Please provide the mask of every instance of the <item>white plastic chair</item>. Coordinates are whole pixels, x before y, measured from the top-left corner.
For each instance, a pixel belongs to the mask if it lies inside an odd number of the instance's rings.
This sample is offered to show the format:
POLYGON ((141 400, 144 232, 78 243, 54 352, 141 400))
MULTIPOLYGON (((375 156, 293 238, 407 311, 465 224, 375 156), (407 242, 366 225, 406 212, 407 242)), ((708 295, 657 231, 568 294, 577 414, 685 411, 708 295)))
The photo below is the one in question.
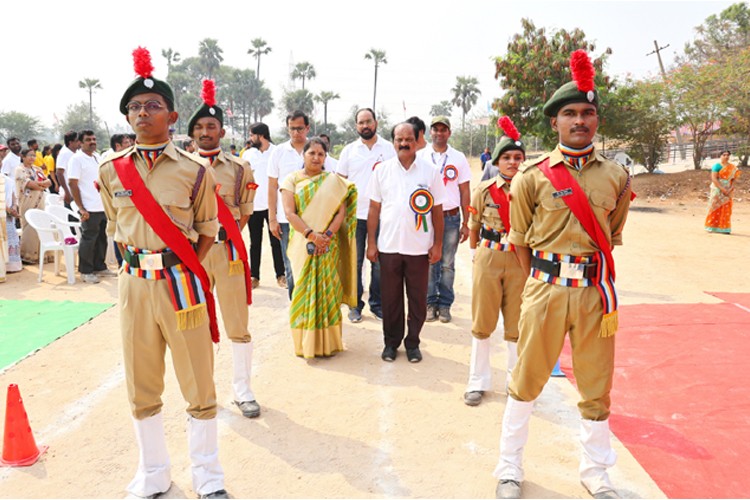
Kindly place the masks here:
POLYGON ((38 281, 42 282, 44 260, 45 254, 50 251, 54 252, 54 256, 55 276, 59 275, 59 265, 58 252, 62 251, 64 255, 68 283, 73 285, 76 281, 75 274, 75 254, 78 250, 79 246, 79 242, 69 245, 64 243, 65 235, 63 227, 72 224, 65 221, 61 221, 49 213, 38 209, 29 209, 25 214, 27 222, 36 230, 40 242, 39 259, 39 276, 38 281))
POLYGON ((47 205, 44 210, 52 215, 62 223, 57 225, 65 232, 65 238, 71 237, 80 242, 82 233, 80 219, 79 215, 71 210, 62 205, 47 205), (79 222, 71 222, 69 216, 73 217, 79 222))
POLYGON ((64 206, 64 201, 62 197, 60 195, 52 193, 46 193, 45 202, 45 206, 56 205, 60 206, 64 206))

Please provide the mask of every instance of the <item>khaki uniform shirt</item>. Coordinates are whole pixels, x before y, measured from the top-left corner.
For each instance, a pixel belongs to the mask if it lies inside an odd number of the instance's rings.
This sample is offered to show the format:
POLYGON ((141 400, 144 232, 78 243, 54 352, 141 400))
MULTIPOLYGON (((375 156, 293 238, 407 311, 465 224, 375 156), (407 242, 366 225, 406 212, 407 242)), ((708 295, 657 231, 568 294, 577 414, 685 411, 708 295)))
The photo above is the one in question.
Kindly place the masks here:
POLYGON ((135 165, 147 188, 172 221, 191 242, 197 242, 199 234, 213 239, 218 232, 217 207, 214 192, 215 183, 212 170, 202 159, 177 148, 170 141, 150 171, 134 145, 110 157, 101 166, 99 172, 100 191, 107 219, 107 233, 119 243, 153 251, 163 250, 166 246, 162 239, 156 234, 136 208, 130 196, 124 196, 125 190, 116 173, 112 161, 121 157, 133 155, 135 165), (200 182, 195 197, 191 200, 196 182, 200 182), (200 168, 206 169, 203 177, 199 178, 200 168))
POLYGON ((239 158, 220 152, 212 164, 215 181, 219 188, 219 195, 232 213, 235 220, 239 220, 243 216, 250 216, 253 212, 253 201, 256 190, 252 170, 248 162, 239 158))
POLYGON ((482 182, 473 190, 471 202, 471 206, 474 210, 470 210, 468 225, 469 229, 473 231, 478 231, 485 225, 499 233, 506 232, 499 213, 497 205, 492 197, 489 189, 491 185, 495 184, 504 191, 507 197, 510 190, 510 183, 498 175, 494 178, 482 182))
MULTIPOLYGON (((592 254, 600 250, 570 210, 562 197, 552 197, 556 190, 537 165, 549 157, 550 167, 564 161, 562 153, 557 148, 521 168, 514 178, 511 189, 511 225, 510 242, 516 245, 528 247, 534 250, 579 256, 592 254)), ((629 175, 625 169, 616 163, 607 159, 594 150, 589 161, 579 172, 565 161, 564 165, 585 193, 597 220, 611 245, 622 245, 622 233, 630 203, 631 190, 629 175)))

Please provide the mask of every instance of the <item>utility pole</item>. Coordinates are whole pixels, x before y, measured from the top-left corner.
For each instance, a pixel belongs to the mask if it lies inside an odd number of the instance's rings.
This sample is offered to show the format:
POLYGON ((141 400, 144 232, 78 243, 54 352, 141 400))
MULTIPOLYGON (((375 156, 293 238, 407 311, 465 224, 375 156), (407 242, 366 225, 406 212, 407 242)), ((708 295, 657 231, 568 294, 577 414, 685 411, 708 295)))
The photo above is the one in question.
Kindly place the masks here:
MULTIPOLYGON (((667 77, 662 60, 660 52, 670 46, 669 44, 664 46, 660 47, 657 41, 658 40, 654 40, 654 44, 655 50, 645 55, 648 56, 656 54, 664 82, 667 83, 667 77)), ((675 130, 675 135, 678 143, 681 159, 684 160, 686 159, 686 153, 680 132, 679 127, 675 130)), ((672 107, 672 103, 670 98, 670 107, 672 107)))

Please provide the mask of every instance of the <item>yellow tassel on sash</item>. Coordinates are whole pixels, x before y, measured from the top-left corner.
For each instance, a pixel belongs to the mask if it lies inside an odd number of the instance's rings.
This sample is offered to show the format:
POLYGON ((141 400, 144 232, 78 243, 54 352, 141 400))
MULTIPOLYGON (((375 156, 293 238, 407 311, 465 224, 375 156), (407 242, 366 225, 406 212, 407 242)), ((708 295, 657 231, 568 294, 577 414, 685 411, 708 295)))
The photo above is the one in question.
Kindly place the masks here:
POLYGON ((605 338, 609 337, 614 336, 618 328, 618 312, 619 311, 615 310, 611 312, 603 315, 600 330, 599 337, 605 338))
POLYGON ((205 304, 198 304, 182 310, 176 311, 177 321, 177 330, 190 330, 198 327, 206 321, 207 317, 207 309, 205 304))
POLYGON ((231 276, 244 274, 244 266, 242 260, 229 261, 229 275, 231 276))

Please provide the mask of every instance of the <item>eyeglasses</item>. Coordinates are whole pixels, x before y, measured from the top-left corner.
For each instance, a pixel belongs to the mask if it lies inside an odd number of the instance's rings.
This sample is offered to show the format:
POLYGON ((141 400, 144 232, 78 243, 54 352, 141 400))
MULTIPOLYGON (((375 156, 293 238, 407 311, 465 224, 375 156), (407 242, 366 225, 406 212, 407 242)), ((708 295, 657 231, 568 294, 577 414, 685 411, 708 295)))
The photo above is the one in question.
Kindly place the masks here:
POLYGON ((150 115, 164 109, 164 107, 161 103, 157 101, 152 100, 141 104, 141 103, 135 101, 131 101, 126 107, 128 113, 133 114, 138 114, 143 108, 150 115))
POLYGON ((288 127, 288 130, 291 132, 301 132, 305 130, 305 127, 288 127))

